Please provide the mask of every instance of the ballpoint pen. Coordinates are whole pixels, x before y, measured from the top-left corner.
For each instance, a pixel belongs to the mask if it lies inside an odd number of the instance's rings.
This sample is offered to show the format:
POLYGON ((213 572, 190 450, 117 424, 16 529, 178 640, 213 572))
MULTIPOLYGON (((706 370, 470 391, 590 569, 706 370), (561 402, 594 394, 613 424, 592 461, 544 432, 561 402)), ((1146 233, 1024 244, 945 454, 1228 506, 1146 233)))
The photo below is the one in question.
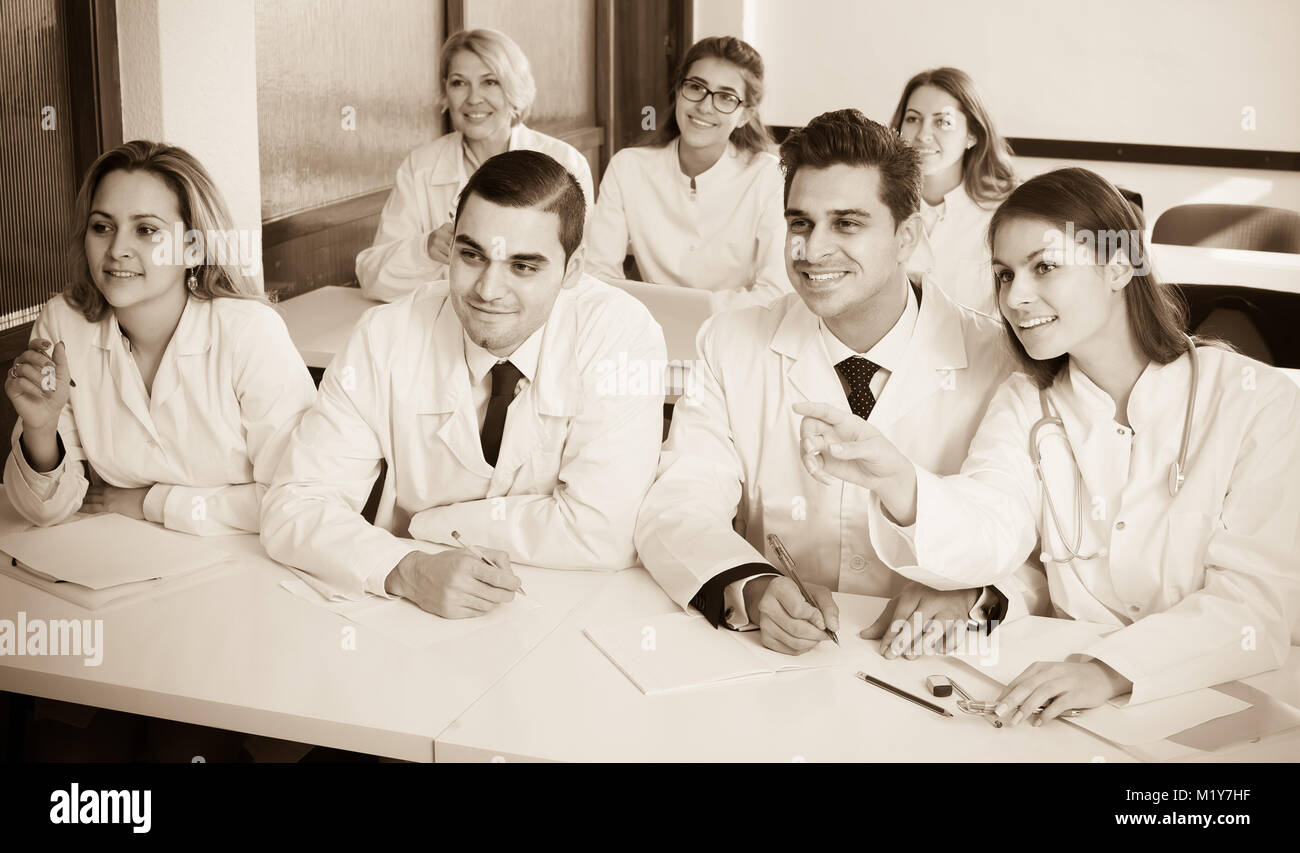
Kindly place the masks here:
MULTIPOLYGON (((471 544, 467 542, 459 535, 458 531, 452 530, 451 535, 457 542, 474 556, 478 558, 486 564, 496 569, 501 570, 498 566, 490 560, 481 551, 471 544)), ((523 588, 521 581, 518 592, 522 594, 527 594, 523 588)))
MULTIPOLYGON (((785 574, 793 580, 807 603, 815 609, 821 610, 811 596, 798 575, 793 561, 779 538, 776 534, 769 534, 767 539, 784 568, 785 574)), ((838 645, 840 644, 836 633, 827 627, 822 630, 838 645)))

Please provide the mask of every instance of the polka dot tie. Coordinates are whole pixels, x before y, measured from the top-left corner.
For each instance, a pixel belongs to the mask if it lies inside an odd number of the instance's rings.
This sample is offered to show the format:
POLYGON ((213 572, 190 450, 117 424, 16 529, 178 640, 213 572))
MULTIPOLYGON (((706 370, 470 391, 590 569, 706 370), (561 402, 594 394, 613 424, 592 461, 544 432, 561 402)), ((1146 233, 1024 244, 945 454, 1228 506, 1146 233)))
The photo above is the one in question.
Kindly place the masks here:
POLYGON ((836 369, 848 384, 849 388, 848 400, 853 414, 867 420, 875 404, 875 398, 870 389, 871 380, 881 366, 861 356, 852 356, 836 364, 836 369))

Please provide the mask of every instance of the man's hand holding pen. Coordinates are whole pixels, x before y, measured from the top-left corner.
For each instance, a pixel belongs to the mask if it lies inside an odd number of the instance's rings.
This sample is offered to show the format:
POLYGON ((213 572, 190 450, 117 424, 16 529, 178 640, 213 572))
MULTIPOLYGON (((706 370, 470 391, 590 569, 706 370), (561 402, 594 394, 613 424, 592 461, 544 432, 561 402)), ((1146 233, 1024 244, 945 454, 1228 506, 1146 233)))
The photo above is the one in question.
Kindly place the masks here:
POLYGON ((806 584, 809 593, 816 603, 816 608, 807 603, 793 580, 782 576, 762 576, 750 580, 744 587, 745 604, 750 621, 759 626, 763 646, 790 655, 803 654, 829 638, 825 630, 839 631, 839 612, 829 589, 815 584, 806 584))

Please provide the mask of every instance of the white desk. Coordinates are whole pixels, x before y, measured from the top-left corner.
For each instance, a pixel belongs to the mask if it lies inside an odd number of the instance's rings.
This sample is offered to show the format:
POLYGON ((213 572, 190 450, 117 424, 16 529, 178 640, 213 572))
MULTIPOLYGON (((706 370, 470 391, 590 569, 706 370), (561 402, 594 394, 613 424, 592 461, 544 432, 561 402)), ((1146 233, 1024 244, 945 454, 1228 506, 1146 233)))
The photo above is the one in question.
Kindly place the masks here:
MULTIPOLYGON (((21 609, 32 619, 103 619, 103 662, 87 668, 79 656, 0 656, 0 689, 139 714, 416 761, 433 760, 434 738, 555 628, 574 605, 612 579, 610 575, 517 568, 531 596, 544 606, 496 629, 486 629, 457 642, 417 651, 349 622, 278 587, 290 572, 265 556, 255 536, 212 537, 213 543, 242 556, 235 568, 207 582, 100 613, 85 610, 11 578, 0 575, 0 617, 14 620, 21 609), (356 650, 343 650, 343 626, 356 628, 356 650)), ((23 524, 0 496, 0 533, 23 524)))
POLYGON ((1154 269, 1161 282, 1189 285, 1229 285, 1300 294, 1300 255, 1294 254, 1180 246, 1165 244, 1149 244, 1149 252, 1154 269))
POLYGON ((358 287, 326 286, 279 303, 277 307, 284 319, 290 335, 308 367, 326 369, 336 353, 344 347, 357 321, 366 310, 381 303, 365 298, 358 287))
MULTIPOLYGON (((974 716, 939 717, 854 678, 856 667, 795 671, 669 694, 645 696, 581 633, 584 625, 608 619, 646 617, 676 609, 643 570, 624 570, 596 596, 576 608, 544 642, 436 739, 438 761, 540 760, 642 762, 700 761, 829 762, 966 761, 1134 762, 1132 755, 1067 723, 997 729, 974 716)), ((885 663, 896 673, 889 681, 922 696, 926 675, 948 674, 976 695, 997 695, 997 686, 953 660, 934 657, 885 663)), ((1300 755, 1300 733, 1292 733, 1215 757, 1225 760, 1296 760, 1300 755)), ((1300 705, 1300 667, 1253 678, 1250 683, 1300 705)))

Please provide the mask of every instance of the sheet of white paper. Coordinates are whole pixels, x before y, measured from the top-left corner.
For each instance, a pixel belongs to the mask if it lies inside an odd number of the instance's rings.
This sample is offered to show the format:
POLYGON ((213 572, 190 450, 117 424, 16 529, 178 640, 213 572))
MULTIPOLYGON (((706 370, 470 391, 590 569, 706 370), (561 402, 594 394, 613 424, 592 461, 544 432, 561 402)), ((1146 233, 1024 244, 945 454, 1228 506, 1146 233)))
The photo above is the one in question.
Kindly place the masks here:
POLYGON ((1064 619, 1036 616, 1027 616, 1000 625, 979 644, 968 644, 968 651, 955 656, 1004 686, 1021 674, 1030 665, 1039 661, 1063 661, 1068 655, 1079 652, 1106 634, 1116 630, 1114 626, 1064 619))
MULTIPOLYGON (((1212 689, 1207 688, 1175 696, 1123 708, 1108 704, 1084 711, 1071 722, 1119 745, 1149 744, 1208 721, 1250 707, 1249 703, 1212 689)), ((1100 637, 1115 630, 1114 626, 1046 617, 1030 616, 1004 624, 990 635, 983 654, 958 654, 957 658, 1003 685, 1014 679, 1036 661, 1063 661, 1067 656, 1080 652, 1100 637)))
POLYGON ((105 513, 45 528, 37 528, 3 537, 0 541, 0 551, 40 574, 96 590, 101 590, 124 584, 182 574, 229 560, 231 555, 216 545, 212 539, 168 531, 154 524, 111 513, 105 513))
POLYGON ((412 649, 421 649, 464 638, 473 633, 508 622, 541 607, 537 602, 525 596, 517 596, 510 602, 499 605, 483 616, 464 619, 447 619, 425 611, 406 599, 386 599, 374 596, 358 601, 329 601, 301 580, 295 579, 281 581, 281 586, 289 592, 412 649))
POLYGON ((1125 746, 1146 744, 1163 739, 1211 720, 1250 708, 1249 703, 1212 689, 1207 688, 1175 696, 1121 708, 1108 704, 1085 711, 1071 721, 1081 727, 1115 743, 1125 746))
POLYGON ((733 640, 733 632, 713 628, 703 616, 694 613, 672 612, 645 619, 627 620, 597 624, 586 627, 584 633, 644 694, 651 694, 710 685, 737 678, 772 674, 773 670, 756 659, 745 646, 733 640))

